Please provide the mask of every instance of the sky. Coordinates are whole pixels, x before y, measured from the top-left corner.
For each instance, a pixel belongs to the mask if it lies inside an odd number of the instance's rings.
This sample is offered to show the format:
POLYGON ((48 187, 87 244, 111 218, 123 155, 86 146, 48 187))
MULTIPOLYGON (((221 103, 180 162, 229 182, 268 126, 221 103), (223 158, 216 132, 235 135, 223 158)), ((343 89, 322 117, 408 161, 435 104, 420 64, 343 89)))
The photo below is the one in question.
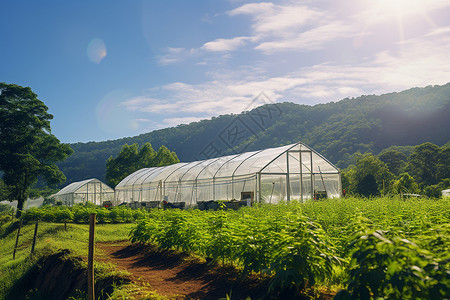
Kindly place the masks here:
POLYGON ((127 137, 225 114, 238 113, 264 103, 294 102, 299 104, 312 105, 365 95, 397 92, 414 87, 450 83, 450 0, 318 0, 294 1, 186 0, 123 0, 33 1, 2 1, 0 23, 0 82, 29 86, 48 107, 54 118, 51 122, 52 133, 65 143, 101 141, 127 137))

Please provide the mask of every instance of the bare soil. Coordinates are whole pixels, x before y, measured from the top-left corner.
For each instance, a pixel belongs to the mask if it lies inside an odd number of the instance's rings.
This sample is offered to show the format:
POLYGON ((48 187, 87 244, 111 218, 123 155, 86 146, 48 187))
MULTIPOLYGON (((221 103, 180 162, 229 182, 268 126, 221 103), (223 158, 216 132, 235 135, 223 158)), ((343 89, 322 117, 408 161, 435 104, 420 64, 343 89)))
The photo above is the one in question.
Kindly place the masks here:
POLYGON ((186 254, 167 250, 160 250, 155 247, 125 242, 117 243, 98 243, 97 247, 101 256, 100 260, 114 263, 120 270, 124 270, 130 273, 132 282, 143 287, 147 286, 161 295, 177 299, 215 299, 226 298, 227 294, 233 299, 245 299, 249 297, 254 300, 264 298, 268 288, 269 279, 254 275, 243 278, 238 270, 233 267, 208 263, 201 259, 190 256, 186 254))

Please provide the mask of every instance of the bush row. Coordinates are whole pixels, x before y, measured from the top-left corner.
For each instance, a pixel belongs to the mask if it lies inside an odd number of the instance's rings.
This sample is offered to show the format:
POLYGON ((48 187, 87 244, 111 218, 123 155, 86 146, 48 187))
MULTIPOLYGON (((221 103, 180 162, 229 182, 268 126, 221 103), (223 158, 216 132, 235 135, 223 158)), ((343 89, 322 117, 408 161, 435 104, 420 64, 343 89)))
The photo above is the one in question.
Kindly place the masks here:
POLYGON ((277 206, 245 207, 237 211, 163 210, 152 210, 147 217, 138 221, 136 228, 132 230, 131 237, 132 242, 153 243, 164 249, 172 248, 197 254, 222 263, 236 263, 242 266, 244 273, 256 272, 271 275, 270 291, 278 291, 288 289, 302 290, 306 285, 313 285, 317 280, 322 280, 331 275, 333 265, 339 263, 339 259, 334 255, 333 247, 320 226, 307 219, 298 209, 287 210, 282 205, 277 206))
POLYGON ((96 217, 97 223, 129 223, 143 217, 147 214, 145 210, 137 209, 136 210, 125 206, 119 206, 109 209, 92 205, 84 205, 80 204, 71 207, 63 206, 45 206, 38 208, 31 208, 27 210, 22 214, 23 222, 27 223, 37 219, 48 222, 62 223, 66 222, 81 223, 88 223, 90 218, 90 213, 95 213, 96 217))

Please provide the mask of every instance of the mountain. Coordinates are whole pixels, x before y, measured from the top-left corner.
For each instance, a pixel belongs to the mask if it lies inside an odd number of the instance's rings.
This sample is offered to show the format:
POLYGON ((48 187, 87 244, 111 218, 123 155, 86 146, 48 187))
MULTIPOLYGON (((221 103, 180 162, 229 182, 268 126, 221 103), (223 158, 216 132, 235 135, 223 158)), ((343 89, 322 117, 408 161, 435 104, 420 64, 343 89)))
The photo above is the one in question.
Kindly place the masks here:
POLYGON ((71 157, 59 164, 60 169, 66 174, 68 183, 94 177, 104 181, 105 174, 105 162, 110 155, 116 156, 124 144, 137 143, 141 145, 149 141, 156 150, 163 144, 176 153, 182 162, 205 159, 229 154, 280 146, 301 141, 310 146, 339 167, 347 167, 349 160, 349 156, 356 152, 367 152, 378 153, 382 150, 394 145, 401 146, 416 145, 426 142, 442 145, 450 140, 450 83, 442 86, 430 86, 423 88, 413 88, 402 92, 379 95, 365 95, 355 98, 311 106, 286 103, 267 104, 240 114, 222 115, 211 119, 154 131, 133 137, 101 142, 77 143, 69 145, 76 151, 71 157))

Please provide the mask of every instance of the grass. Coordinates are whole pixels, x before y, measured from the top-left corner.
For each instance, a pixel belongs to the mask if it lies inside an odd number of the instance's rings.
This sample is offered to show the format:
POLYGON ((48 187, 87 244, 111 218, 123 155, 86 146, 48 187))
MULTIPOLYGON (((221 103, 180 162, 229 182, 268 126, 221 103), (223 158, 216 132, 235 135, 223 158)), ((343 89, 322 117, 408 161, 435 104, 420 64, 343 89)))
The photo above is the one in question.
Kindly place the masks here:
MULTIPOLYGON (((17 230, 11 230, 12 223, 3 224, 0 237, 0 299, 3 299, 4 296, 17 280, 26 274, 39 258, 56 253, 63 249, 69 249, 72 256, 82 257, 87 261, 89 229, 89 225, 79 224, 67 224, 67 230, 66 232, 64 224, 60 224, 40 222, 38 226, 38 231, 35 250, 33 256, 30 255, 35 225, 31 224, 22 226, 15 260, 12 259, 17 234, 17 230)), ((128 235, 131 229, 134 225, 129 223, 127 224, 107 224, 96 225, 96 242, 111 242, 128 240, 128 235)), ((114 275, 115 271, 115 267, 106 263, 95 263, 96 277, 101 278, 103 274, 114 275)), ((96 251, 96 256, 102 256, 102 251, 96 251)))
POLYGON ((131 284, 126 284, 116 288, 114 291, 113 295, 109 298, 113 300, 128 299, 136 299, 157 300, 166 300, 177 299, 177 296, 169 297, 160 295, 153 290, 152 290, 150 286, 139 285, 135 283, 129 283, 131 284))

